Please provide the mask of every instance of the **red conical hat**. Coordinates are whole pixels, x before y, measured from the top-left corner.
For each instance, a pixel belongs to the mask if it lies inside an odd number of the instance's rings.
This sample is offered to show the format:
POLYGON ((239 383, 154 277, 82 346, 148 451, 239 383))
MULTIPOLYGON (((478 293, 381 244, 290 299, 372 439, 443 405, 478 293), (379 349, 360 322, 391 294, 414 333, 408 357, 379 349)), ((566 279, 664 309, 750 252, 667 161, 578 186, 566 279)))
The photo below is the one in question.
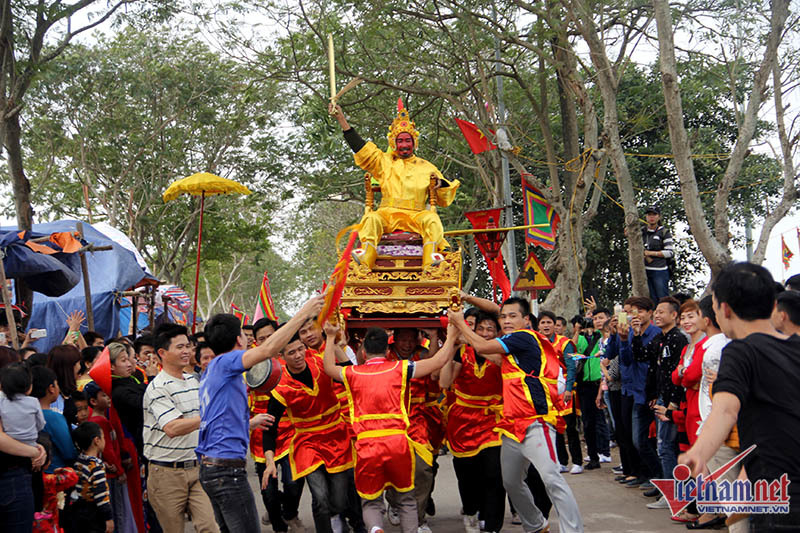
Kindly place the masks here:
POLYGON ((108 347, 106 347, 97 358, 89 372, 89 375, 106 394, 110 396, 112 387, 111 370, 110 355, 108 347))

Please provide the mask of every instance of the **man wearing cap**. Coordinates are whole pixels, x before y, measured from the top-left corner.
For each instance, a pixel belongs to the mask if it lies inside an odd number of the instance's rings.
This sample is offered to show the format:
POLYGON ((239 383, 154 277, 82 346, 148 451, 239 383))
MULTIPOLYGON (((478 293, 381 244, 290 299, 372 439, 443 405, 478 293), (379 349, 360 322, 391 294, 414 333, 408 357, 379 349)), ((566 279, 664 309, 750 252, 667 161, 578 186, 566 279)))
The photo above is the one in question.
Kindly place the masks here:
POLYGON ((642 236, 644 247, 644 253, 645 267, 650 295, 651 299, 655 302, 669 295, 669 286, 670 274, 668 261, 674 257, 673 238, 667 229, 660 224, 660 209, 656 206, 648 206, 645 210, 646 225, 642 229, 642 236))

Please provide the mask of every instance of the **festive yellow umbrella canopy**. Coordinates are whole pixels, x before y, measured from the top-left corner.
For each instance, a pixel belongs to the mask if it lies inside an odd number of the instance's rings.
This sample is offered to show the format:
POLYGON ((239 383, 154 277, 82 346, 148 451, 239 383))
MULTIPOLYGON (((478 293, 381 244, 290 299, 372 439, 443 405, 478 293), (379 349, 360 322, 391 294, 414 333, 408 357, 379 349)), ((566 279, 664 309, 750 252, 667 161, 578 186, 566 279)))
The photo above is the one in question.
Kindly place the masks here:
POLYGON ((194 290, 192 324, 192 334, 195 333, 197 321, 196 317, 202 237, 204 205, 205 197, 222 194, 251 194, 250 190, 240 183, 206 172, 201 172, 178 180, 169 186, 162 196, 164 202, 168 202, 183 194, 188 194, 200 197, 200 210, 195 283, 194 290))
POLYGON ((245 186, 237 182, 206 172, 200 172, 176 181, 169 186, 162 196, 164 201, 168 202, 173 200, 182 194, 188 194, 196 196, 209 196, 221 194, 251 194, 251 191, 245 186))

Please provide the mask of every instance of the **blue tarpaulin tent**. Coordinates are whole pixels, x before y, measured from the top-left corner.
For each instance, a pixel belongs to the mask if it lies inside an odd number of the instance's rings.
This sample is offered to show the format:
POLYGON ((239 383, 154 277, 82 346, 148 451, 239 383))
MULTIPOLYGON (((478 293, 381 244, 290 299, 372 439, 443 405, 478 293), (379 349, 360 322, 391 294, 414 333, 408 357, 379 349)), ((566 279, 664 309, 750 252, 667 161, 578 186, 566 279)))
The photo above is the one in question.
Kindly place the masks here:
MULTIPOLYGON (((88 224, 84 223, 84 241, 97 246, 112 246, 111 250, 86 253, 90 282, 95 330, 107 339, 118 336, 120 332, 119 305, 117 293, 130 289, 142 283, 157 282, 138 263, 134 254, 88 224)), ((83 282, 82 277, 78 284, 65 294, 59 297, 49 297, 39 293, 34 293, 33 313, 28 324, 29 328, 47 329, 47 337, 35 343, 35 347, 42 352, 62 342, 67 332, 66 318, 68 314, 75 310, 86 311, 83 282)), ((62 220, 54 222, 33 225, 33 233, 44 235, 56 232, 77 231, 77 220, 62 220)), ((86 331, 85 323, 81 330, 86 331)))
POLYGON ((39 249, 49 253, 41 253, 29 247, 26 243, 29 239, 48 236, 28 232, 21 238, 16 231, 0 231, 0 246, 4 253, 3 261, 6 277, 17 279, 23 278, 28 286, 33 290, 51 296, 59 296, 65 294, 79 282, 81 274, 78 255, 74 253, 64 253, 60 247, 52 243, 48 242, 39 245, 39 249), (59 251, 51 254, 50 251, 59 251))

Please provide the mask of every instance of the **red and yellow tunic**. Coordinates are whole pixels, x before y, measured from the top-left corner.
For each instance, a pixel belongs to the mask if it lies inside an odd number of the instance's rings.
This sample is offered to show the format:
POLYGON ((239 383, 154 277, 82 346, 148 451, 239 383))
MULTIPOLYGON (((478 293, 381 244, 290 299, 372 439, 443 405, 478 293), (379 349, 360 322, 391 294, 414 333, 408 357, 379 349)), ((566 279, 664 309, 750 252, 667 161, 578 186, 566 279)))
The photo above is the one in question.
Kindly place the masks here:
POLYGON ((502 360, 503 400, 502 418, 498 426, 497 431, 518 442, 524 441, 528 427, 537 420, 556 426, 558 412, 563 406, 558 394, 558 384, 559 366, 557 354, 551 343, 537 332, 530 330, 518 330, 497 339, 504 346, 506 353, 502 360))
MULTIPOLYGON (((287 455, 289 450, 289 445, 294 434, 294 428, 288 417, 284 417, 279 420, 278 431, 274 460, 277 461, 287 455)), ((268 412, 268 404, 273 395, 260 393, 258 390, 248 389, 248 400, 251 416, 268 412)), ((265 463, 265 458, 263 448, 263 430, 258 428, 251 431, 250 438, 250 450, 254 461, 260 463, 265 463)))
POLYGON ((274 398, 286 407, 286 416, 294 427, 295 432, 289 444, 289 456, 293 479, 301 478, 323 465, 329 473, 341 472, 354 466, 354 453, 348 427, 342 418, 339 403, 333 388, 333 380, 324 373, 321 359, 315 357, 311 357, 306 360, 313 379, 313 390, 307 387, 292 377, 289 372, 284 373, 279 383, 273 391, 274 398))
POLYGON ((407 433, 409 425, 408 361, 388 361, 384 358, 373 358, 358 366, 348 366, 342 370, 349 401, 349 414, 356 437, 356 447, 355 483, 357 491, 362 498, 372 500, 379 497, 387 486, 401 492, 413 491, 415 462, 414 445, 407 433))
POLYGON ((455 399, 451 404, 447 412, 446 438, 450 449, 455 457, 471 457, 477 455, 482 449, 501 445, 501 436, 495 430, 501 418, 503 385, 500 367, 485 360, 481 364, 477 362, 473 348, 468 346, 461 346, 461 371, 453 383, 452 390, 455 399))
MULTIPOLYGON (((570 345, 574 346, 572 340, 564 336, 555 334, 552 344, 557 353, 559 364, 565 376, 567 375, 564 351, 570 345)), ((579 416, 581 414, 578 405, 578 400, 576 392, 575 383, 573 383, 571 388, 572 392, 572 396, 569 402, 563 402, 563 395, 559 395, 563 404, 563 408, 559 410, 559 417, 574 413, 579 416)), ((559 433, 563 433, 566 428, 566 424, 563 419, 559 418, 557 426, 559 433)))
MULTIPOLYGON (((410 401, 408 434, 414 445, 415 450, 424 462, 432 467, 433 464, 433 454, 441 445, 444 435, 444 426, 442 412, 437 402, 441 391, 437 382, 430 375, 422 378, 411 378, 409 390, 410 401)), ((418 361, 422 358, 424 348, 417 346, 409 360, 418 361)), ((386 359, 393 361, 398 361, 402 359, 391 348, 386 359)))
MULTIPOLYGON (((349 426, 348 407, 348 403, 346 391, 344 385, 337 381, 333 381, 333 387, 340 404, 343 418, 349 426)), ((324 341, 318 350, 311 348, 306 348, 306 359, 309 359, 310 356, 314 356, 322 362, 326 344, 324 341)))

